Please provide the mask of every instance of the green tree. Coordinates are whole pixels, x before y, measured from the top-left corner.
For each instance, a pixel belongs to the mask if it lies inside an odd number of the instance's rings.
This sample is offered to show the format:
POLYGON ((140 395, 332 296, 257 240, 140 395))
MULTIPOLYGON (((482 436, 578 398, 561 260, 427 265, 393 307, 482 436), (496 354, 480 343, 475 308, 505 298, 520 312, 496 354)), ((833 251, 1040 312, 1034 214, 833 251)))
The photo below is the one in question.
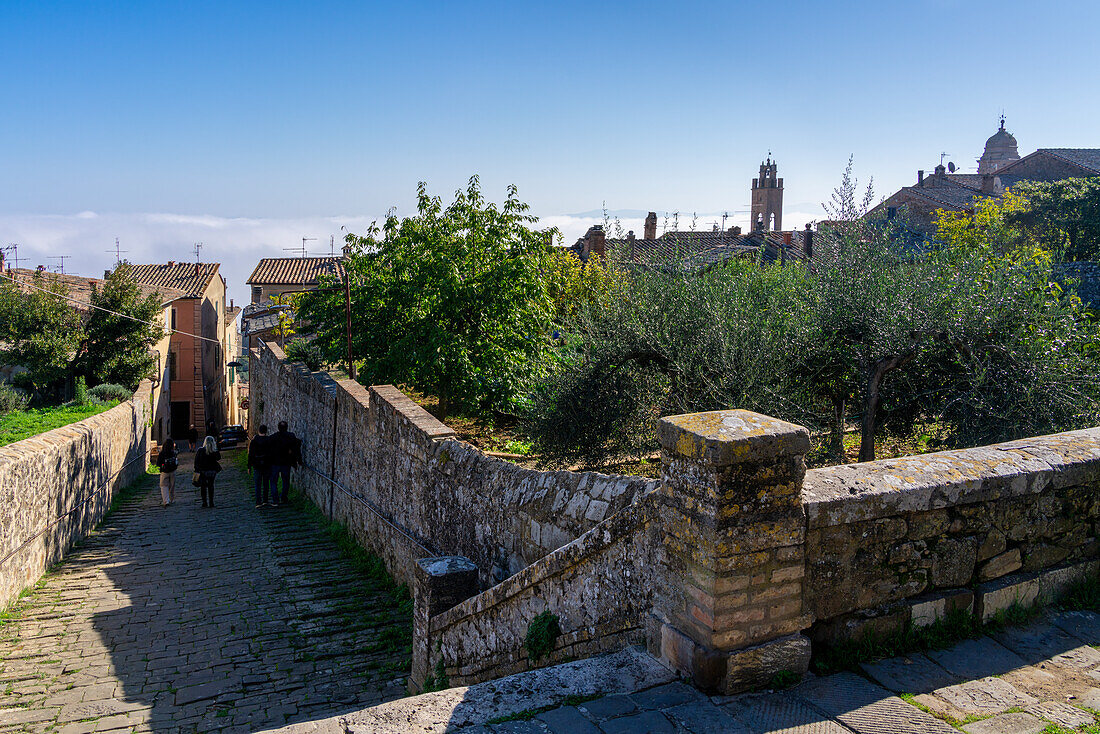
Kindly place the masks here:
POLYGON ((598 464, 611 460, 646 454, 656 449, 656 421, 664 415, 737 407, 797 420, 807 418, 797 399, 792 399, 792 340, 803 312, 803 270, 736 260, 705 272, 683 269, 679 260, 671 258, 659 267, 623 272, 605 303, 601 300, 580 309, 563 330, 566 338, 552 372, 533 394, 531 410, 524 417, 524 430, 535 440, 548 464, 598 464))
POLYGON ((6 363, 24 366, 28 371, 17 378, 17 383, 39 394, 42 398, 51 399, 58 396, 69 374, 69 366, 81 343, 83 330, 80 316, 67 300, 68 289, 55 277, 37 273, 22 287, 5 278, 0 278, 0 346, 0 358, 6 363))
POLYGON ((84 329, 85 334, 75 368, 78 374, 84 375, 89 384, 114 383, 123 385, 132 390, 151 370, 155 360, 150 350, 164 336, 164 329, 155 323, 162 313, 162 300, 156 293, 143 296, 133 276, 132 266, 123 261, 108 276, 101 287, 93 287, 90 302, 93 306, 84 329))
POLYGON ((1011 191, 1027 200, 1026 206, 1010 215, 1008 220, 1023 227, 1028 235, 1054 250, 1057 256, 1066 260, 1100 260, 1100 177, 1070 179, 1048 182, 1021 182, 1013 186, 1011 191))
MULTIPOLYGON (((489 408, 511 411, 543 366, 552 311, 543 272, 554 231, 531 229, 536 221, 511 185, 502 207, 485 201, 476 175, 448 206, 428 194, 426 184, 418 186, 418 214, 406 218, 388 217, 381 231, 373 227, 364 235, 346 237, 353 250, 345 262, 351 293, 353 358, 364 361, 360 377, 365 382, 402 382, 438 396, 441 416, 445 417, 453 405, 480 411, 489 408)), ((316 326, 318 343, 329 362, 343 362, 346 348, 344 297, 338 278, 332 277, 318 290, 300 295, 300 316, 316 326)))

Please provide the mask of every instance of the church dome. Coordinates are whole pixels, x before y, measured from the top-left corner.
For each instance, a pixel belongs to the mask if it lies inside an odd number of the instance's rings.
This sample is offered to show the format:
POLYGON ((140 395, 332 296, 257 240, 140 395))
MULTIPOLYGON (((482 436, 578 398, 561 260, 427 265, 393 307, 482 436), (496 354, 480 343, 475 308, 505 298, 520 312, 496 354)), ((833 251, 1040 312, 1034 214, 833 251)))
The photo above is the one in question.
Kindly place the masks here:
POLYGON ((992 173, 1011 162, 1019 159, 1017 142, 1013 135, 1004 128, 1005 120, 1002 115, 999 130, 987 140, 983 155, 978 161, 978 173, 992 173))

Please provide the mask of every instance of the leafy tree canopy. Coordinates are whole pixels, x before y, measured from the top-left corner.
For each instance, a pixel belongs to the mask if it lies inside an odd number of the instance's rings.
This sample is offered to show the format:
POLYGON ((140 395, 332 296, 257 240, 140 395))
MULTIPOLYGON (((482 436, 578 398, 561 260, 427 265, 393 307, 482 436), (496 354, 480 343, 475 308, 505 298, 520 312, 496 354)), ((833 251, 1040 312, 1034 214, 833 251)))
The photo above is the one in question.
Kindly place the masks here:
POLYGON ((47 398, 56 397, 69 374, 69 366, 79 347, 84 334, 80 316, 64 297, 69 292, 57 277, 36 273, 25 289, 4 278, 0 280, 0 361, 25 367, 28 371, 17 378, 19 384, 47 398))
MULTIPOLYGON (((401 219, 390 215, 380 231, 373 227, 364 235, 348 235, 347 240, 354 250, 344 263, 350 280, 353 358, 364 362, 360 377, 365 383, 400 382, 438 396, 444 417, 452 404, 472 409, 513 410, 543 366, 554 307, 543 276, 554 231, 531 229, 536 220, 518 197, 516 186, 509 187, 502 207, 485 200, 476 175, 448 206, 429 194, 425 183, 418 185, 417 215, 401 219)), ((344 296, 337 280, 329 279, 326 289, 301 294, 299 315, 317 326, 317 342, 330 362, 343 362, 346 347, 344 296)))
POLYGON ((1066 260, 1100 260, 1100 177, 1043 182, 1021 182, 1012 187, 1013 192, 1026 200, 1026 206, 1009 214, 1009 220, 1025 229, 1030 235, 1046 244, 1060 257, 1066 260))
POLYGON ((88 384, 114 383, 123 385, 132 390, 152 368, 154 360, 150 350, 164 335, 164 329, 156 324, 162 313, 161 298, 153 293, 143 297, 133 275, 132 267, 125 260, 111 272, 100 287, 93 287, 90 299, 93 308, 85 325, 83 342, 75 366, 77 373, 85 377, 88 384))

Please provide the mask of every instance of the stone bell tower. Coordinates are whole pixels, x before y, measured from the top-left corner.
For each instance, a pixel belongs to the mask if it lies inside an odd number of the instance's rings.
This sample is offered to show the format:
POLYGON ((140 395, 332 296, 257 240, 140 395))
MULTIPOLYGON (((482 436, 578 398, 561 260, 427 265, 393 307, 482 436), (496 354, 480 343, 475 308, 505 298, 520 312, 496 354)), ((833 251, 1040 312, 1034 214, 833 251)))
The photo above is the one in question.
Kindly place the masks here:
POLYGON ((770 152, 767 160, 761 163, 759 171, 759 177, 752 180, 751 203, 751 218, 750 227, 754 230, 762 227, 765 230, 782 230, 783 179, 777 177, 777 164, 770 160, 770 152))

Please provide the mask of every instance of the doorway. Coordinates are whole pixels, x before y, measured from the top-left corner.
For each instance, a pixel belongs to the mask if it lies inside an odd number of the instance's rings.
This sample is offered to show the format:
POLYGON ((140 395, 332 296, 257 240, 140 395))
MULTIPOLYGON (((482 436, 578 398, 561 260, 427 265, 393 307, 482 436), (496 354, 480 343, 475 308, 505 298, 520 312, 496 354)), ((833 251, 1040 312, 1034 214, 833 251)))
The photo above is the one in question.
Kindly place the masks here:
POLYGON ((177 440, 187 438, 188 430, 191 424, 191 405, 189 401, 173 401, 171 404, 171 434, 172 438, 177 440))

